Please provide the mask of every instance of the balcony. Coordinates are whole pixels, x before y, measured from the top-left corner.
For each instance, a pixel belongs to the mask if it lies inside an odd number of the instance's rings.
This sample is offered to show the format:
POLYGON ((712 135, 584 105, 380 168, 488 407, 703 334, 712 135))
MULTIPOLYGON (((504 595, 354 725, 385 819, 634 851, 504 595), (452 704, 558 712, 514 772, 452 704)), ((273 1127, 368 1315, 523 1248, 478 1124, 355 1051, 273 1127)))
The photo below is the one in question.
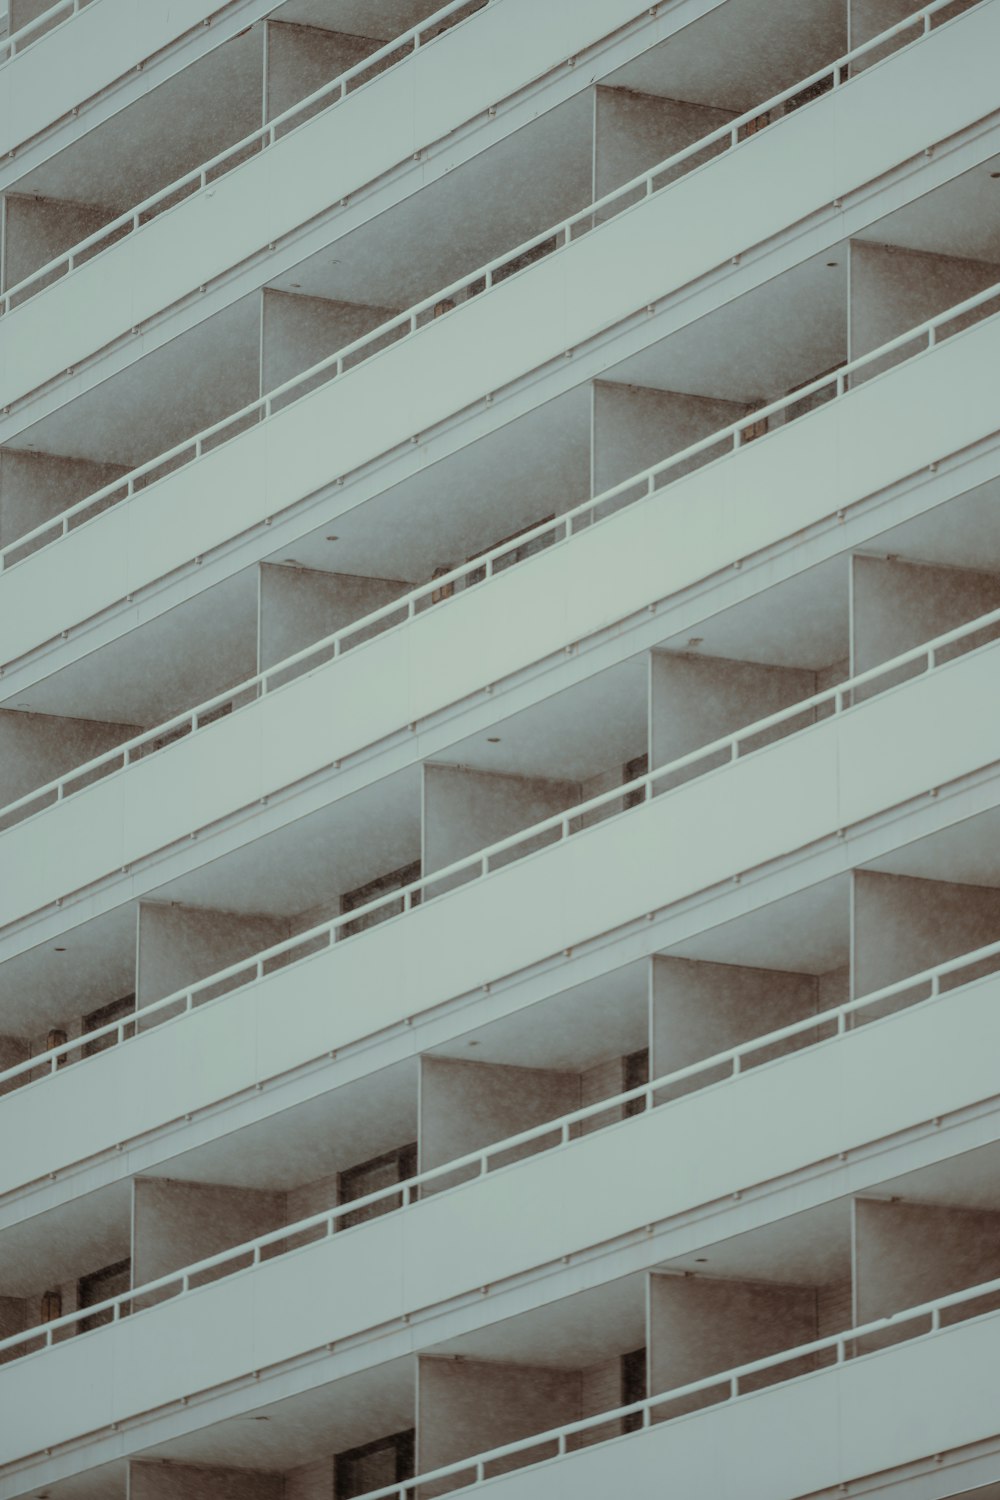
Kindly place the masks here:
MULTIPOLYGON (((490 384, 502 383, 558 354, 561 359, 568 336, 576 339, 634 312, 635 290, 647 276, 649 298, 655 300, 672 283, 673 270, 664 271, 655 222, 667 209, 689 211, 676 195, 700 195, 709 182, 726 197, 725 187, 713 175, 731 170, 739 155, 738 151, 706 164, 705 170, 674 183, 624 217, 605 224, 569 247, 566 255, 550 256, 519 278, 426 327, 419 327, 419 340, 403 337, 398 348, 381 351, 380 363, 345 370, 343 378, 312 392, 305 402, 277 411, 283 399, 280 388, 237 418, 223 420, 220 428, 196 443, 183 442, 175 455, 141 466, 143 472, 114 486, 90 507, 81 503, 57 523, 57 531, 74 524, 59 546, 72 550, 74 578, 90 580, 90 587, 71 602, 71 623, 90 617, 174 567, 184 567, 197 547, 207 551, 229 539, 234 529, 244 533, 302 497, 333 481, 325 457, 306 465, 296 434, 303 421, 320 420, 342 426, 359 440, 338 456, 338 466, 348 472, 432 426, 449 409, 468 406, 469 388, 465 379, 461 391, 444 392, 440 411, 433 412, 417 399, 422 383, 410 368, 414 356, 440 357, 443 368, 466 368, 467 336, 480 348, 484 339, 504 348, 497 317, 507 327, 513 311, 538 333, 538 346, 511 355, 515 364, 492 371, 490 384), (629 304, 596 308, 590 288, 590 264, 606 252, 623 255, 623 264, 646 257, 645 269, 614 282, 620 302, 624 285, 630 287, 629 304), (129 526, 133 539, 127 577, 108 578, 106 561, 125 520, 119 505, 85 529, 79 523, 98 506, 129 493, 129 526), (560 306, 575 276, 583 275, 588 288, 580 313, 587 330, 546 327, 544 307, 560 306), (166 501, 169 492, 171 518, 191 502, 191 526, 179 529, 192 540, 178 546, 178 527, 170 526, 172 541, 165 535, 156 537, 157 562, 142 557, 146 543, 152 544, 160 500, 166 501), (394 417, 388 428, 380 421, 378 434, 368 432, 348 410, 348 392, 368 406, 368 386, 378 377, 381 409, 394 417), (213 508, 209 531, 204 530, 209 511, 194 499, 204 493, 206 483, 222 492, 240 495, 240 517, 228 515, 223 506, 213 508), (154 475, 198 453, 202 459, 153 484, 154 475), (388 373, 402 380, 400 399, 384 399, 388 373), (265 434, 274 469, 258 463, 258 450, 265 434), (85 546, 96 554, 86 567, 75 567, 76 555, 85 546), (230 432, 239 431, 252 419, 257 424, 221 447, 214 446, 230 432), (526 300, 539 299, 538 317, 529 314, 526 300), (284 452, 284 439, 295 446, 298 460, 284 452), (274 411, 269 421, 256 422, 264 409, 274 411), (651 234, 636 235, 640 225, 651 234)), ((741 150, 763 152, 783 131, 804 129, 809 120, 825 139, 825 109, 835 107, 841 91, 836 90, 788 120, 742 144, 741 150)), ((376 332, 379 341, 417 326, 457 288, 444 288, 423 306, 376 332)), ((19 654, 51 636, 51 622, 27 628, 13 648, 19 654)), ((913 69, 925 54, 921 43, 887 62, 886 68, 913 69)), ((836 185, 821 183, 814 169, 805 188, 815 206, 817 188, 824 203, 836 185)), ((4 592, 17 612, 26 620, 27 604, 12 586, 17 574, 13 569, 4 592)), ((804 203, 782 205, 776 217, 784 223, 811 211, 804 203)), ((327 374, 353 362, 349 345, 327 363, 327 374)), ((853 99, 846 130, 859 125, 858 148, 861 152, 863 132, 857 99, 853 99)), ((865 88, 886 71, 880 67, 851 82, 850 90, 865 88)), ((24 559, 24 587, 44 560, 24 559)), ((744 222, 744 231, 765 239, 770 231, 762 224, 755 227, 744 222)), ((988 6, 980 14, 962 19, 963 27, 993 16, 988 6)), ((703 266, 676 268, 681 281, 699 273, 703 266)), ((300 388, 311 386, 317 375, 313 369, 300 378, 300 388)), ((947 28, 926 45, 932 49, 948 39, 947 28)), ((718 233, 733 238, 733 220, 729 217, 718 233)), ((803 159, 816 157, 808 143, 803 140, 803 159)), ((81 474, 84 490, 93 480, 81 474)), ((611 282, 603 281, 613 299, 611 282)), ((775 148, 784 156, 782 141, 775 148)))

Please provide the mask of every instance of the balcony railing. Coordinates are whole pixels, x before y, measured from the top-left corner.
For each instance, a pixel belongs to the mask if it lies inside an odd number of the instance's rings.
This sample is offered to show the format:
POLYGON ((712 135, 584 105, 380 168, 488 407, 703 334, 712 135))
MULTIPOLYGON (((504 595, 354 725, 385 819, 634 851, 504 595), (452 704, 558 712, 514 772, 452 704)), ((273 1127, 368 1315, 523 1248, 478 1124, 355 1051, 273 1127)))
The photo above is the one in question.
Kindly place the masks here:
MULTIPOLYGON (((836 87, 848 80, 852 63, 895 37, 916 29, 918 40, 930 31, 934 15, 954 0, 936 0, 827 66, 680 151, 566 219, 419 302, 234 413, 144 463, 0 549, 0 570, 22 561, 113 506, 131 499, 138 491, 269 418, 281 407, 329 382, 393 342, 416 333, 434 318, 444 304, 454 306, 529 268, 541 253, 561 251, 608 218, 668 187, 680 166, 717 144, 734 149, 760 130, 756 126, 783 106, 825 85, 836 87)), ((93 237, 33 274, 32 280, 47 276, 92 245, 93 237)), ((137 209, 97 233, 119 233, 143 210, 137 209)), ((0 298, 0 311, 28 285, 23 282, 0 298)), ((211 163, 191 176, 199 184, 211 163)), ((439 23, 444 12, 439 12, 424 27, 439 23)), ((266 134, 280 124, 278 119, 262 129, 266 134)), ((246 150, 245 141, 229 151, 246 150)), ((371 57, 360 67, 372 67, 371 57)), ((811 387, 797 393, 799 400, 811 387)))
POLYGON ((912 345, 911 356, 933 350, 949 322, 967 319, 1000 297, 999 282, 898 337, 693 444, 556 517, 531 528, 422 585, 238 684, 161 724, 127 740, 0 808, 0 833, 110 775, 171 746, 219 718, 249 706, 268 693, 344 655, 349 650, 381 634, 403 627, 428 608, 439 608, 471 586, 485 582, 516 564, 527 549, 569 542, 574 535, 666 486, 695 460, 710 462, 743 447, 747 432, 774 416, 784 414, 787 422, 805 414, 810 396, 838 399, 850 391, 852 378, 872 365, 912 345))
POLYGON ((41 35, 72 19, 89 4, 92 0, 58 0, 54 4, 13 33, 0 40, 0 66, 11 60, 41 35))
POLYGON ((706 1058, 405 1179, 220 1252, 120 1294, 0 1340, 0 1361, 14 1349, 23 1354, 41 1353, 78 1329, 81 1324, 103 1316, 105 1324, 144 1310, 141 1304, 182 1296, 221 1277, 251 1270, 263 1261, 340 1233, 366 1227, 356 1217, 368 1208, 410 1208, 429 1187, 443 1192, 513 1164, 529 1147, 539 1151, 565 1148, 580 1138, 580 1126, 599 1129, 631 1122, 622 1116, 626 1106, 639 1106, 632 1114, 661 1109, 694 1087, 725 1086, 752 1068, 778 1062, 773 1049, 801 1042, 802 1048, 829 1045, 851 1033, 861 1023, 890 1020, 900 1013, 956 993, 984 976, 984 967, 1000 968, 1000 941, 941 963, 855 999, 741 1043, 706 1058))
MULTIPOLYGON (((430 40, 496 0, 449 0, 448 4, 346 70, 245 137, 222 150, 199 167, 174 180, 25 277, 0 295, 0 316, 55 281, 196 192, 274 144, 276 140, 320 111, 333 107, 382 72, 409 57, 430 40)), ((72 14, 91 0, 72 0, 72 14)), ((45 16, 31 24, 37 28, 45 16)), ((23 35, 28 26, 17 33, 23 35)))
POLYGON ((987 632, 992 640, 1000 627, 1000 608, 942 634, 887 661, 694 750, 658 768, 518 832, 475 853, 268 948, 139 1009, 128 1016, 94 1029, 0 1072, 0 1087, 21 1078, 26 1084, 45 1081, 37 1074, 53 1074, 75 1053, 82 1062, 102 1040, 107 1047, 134 1038, 147 1022, 171 1019, 262 979, 271 973, 362 934, 371 915, 380 920, 404 916, 425 902, 591 828, 604 817, 629 815, 655 797, 678 789, 678 773, 708 774, 761 749, 760 736, 784 725, 790 733, 801 733, 862 706, 876 692, 900 686, 900 675, 919 668, 917 675, 927 675, 948 664, 967 646, 970 652, 985 649, 989 643, 974 639, 987 632))
MULTIPOLYGON (((1000 1278, 935 1299, 875 1321, 757 1360, 618 1408, 560 1426, 389 1485, 365 1492, 359 1500, 417 1500, 421 1486, 451 1480, 455 1489, 479 1486, 495 1475, 497 1464, 517 1457, 524 1461, 518 1467, 558 1460, 575 1450, 572 1440, 589 1435, 598 1442, 613 1440, 622 1435, 619 1430, 601 1436, 601 1429, 615 1426, 628 1417, 639 1418, 634 1430, 643 1430, 684 1413, 692 1399, 717 1393, 716 1404, 737 1400, 758 1388, 759 1377, 773 1375, 775 1385, 782 1382, 782 1368, 813 1359, 817 1368, 841 1366, 847 1361, 867 1356, 858 1346, 870 1336, 903 1329, 903 1340, 940 1334, 946 1314, 953 1313, 947 1323, 984 1315, 992 1309, 964 1312, 969 1305, 1000 1293, 1000 1278), (680 1404, 682 1410, 671 1413, 670 1406, 680 1404), (749 1390, 740 1384, 752 1380, 749 1390)), ((800 1365, 784 1374, 785 1381, 803 1377, 800 1365)))

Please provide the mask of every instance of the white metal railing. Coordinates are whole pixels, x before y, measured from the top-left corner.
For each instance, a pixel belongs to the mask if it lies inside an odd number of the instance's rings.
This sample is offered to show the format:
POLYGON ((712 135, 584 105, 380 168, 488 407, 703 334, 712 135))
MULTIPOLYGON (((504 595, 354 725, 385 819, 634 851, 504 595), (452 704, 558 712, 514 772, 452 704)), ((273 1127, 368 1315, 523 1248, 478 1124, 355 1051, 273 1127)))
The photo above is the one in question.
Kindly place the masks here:
POLYGON ((236 709, 246 707, 292 679, 328 663, 374 635, 405 626, 427 607, 442 607, 459 590, 490 579, 517 560, 518 552, 536 543, 547 545, 565 542, 609 514, 648 497, 670 481, 672 472, 725 445, 724 456, 742 446, 746 430, 781 413, 794 417, 794 408, 816 393, 829 392, 834 399, 847 394, 852 377, 915 342, 914 355, 936 347, 941 327, 973 312, 1000 297, 1000 282, 879 347, 681 450, 552 519, 531 528, 418 587, 189 710, 127 740, 0 808, 0 831, 45 810, 108 775, 119 772, 236 709))
POLYGON ((294 1242, 313 1231, 320 1231, 314 1239, 335 1235, 341 1221, 380 1204, 406 1208, 416 1203, 424 1186, 456 1187, 508 1165, 511 1153, 536 1144, 541 1149, 560 1149, 579 1138, 573 1133, 584 1123, 619 1124, 618 1112, 633 1103, 641 1104, 642 1112, 659 1109, 675 1101, 676 1093, 660 1099, 662 1092, 701 1078, 704 1086, 732 1082, 779 1045, 817 1033, 809 1046, 822 1046, 848 1035, 865 1012, 894 1015, 904 1001, 907 1010, 955 993, 984 976, 978 974, 957 984, 942 987, 946 979, 995 959, 1000 968, 1000 940, 941 963, 855 999, 754 1038, 592 1104, 577 1109, 391 1185, 244 1242, 100 1302, 0 1340, 0 1353, 35 1343, 46 1349, 76 1325, 102 1315, 115 1322, 132 1311, 132 1305, 160 1294, 185 1295, 214 1271, 232 1274, 258 1266, 271 1250, 276 1254, 301 1248, 294 1242), (725 1078, 703 1076, 718 1074, 721 1069, 729 1069, 725 1078))
POLYGON ((42 33, 54 29, 56 25, 73 19, 91 0, 57 0, 57 2, 19 28, 16 32, 0 39, 0 66, 13 58, 42 33))
MULTIPOLYGON (((75 527, 115 504, 131 499, 137 490, 154 481, 157 471, 176 468, 201 458, 204 453, 260 421, 268 420, 280 404, 313 390, 320 376, 324 383, 340 376, 346 368, 385 348, 387 339, 413 335, 433 317, 436 309, 487 291, 517 271, 531 252, 566 249, 577 236, 604 222, 606 211, 631 207, 637 194, 644 200, 668 185, 658 179, 718 143, 735 147, 747 138, 746 127, 829 78, 832 88, 846 81, 851 63, 901 33, 917 27, 920 37, 929 32, 934 15, 954 0, 933 0, 929 5, 797 84, 680 151, 566 219, 434 293, 245 406, 91 494, 0 550, 0 571, 67 534, 75 527)), ((56 261, 34 275, 50 272, 56 261)), ((18 287, 6 295, 17 295, 18 287)))
MULTIPOLYGON (((486 1472, 493 1464, 537 1450, 555 1448, 555 1452, 541 1452, 533 1462, 540 1463, 561 1458, 573 1450, 570 1440, 634 1416, 639 1418, 639 1431, 670 1418, 669 1406, 721 1389, 720 1402, 735 1400, 749 1392, 740 1388, 742 1382, 812 1357, 830 1356, 827 1368, 866 1356, 857 1346, 864 1339, 900 1329, 917 1320, 930 1319, 930 1329, 909 1334, 912 1338, 936 1335, 942 1331, 942 1314, 1000 1292, 1000 1279, 950 1294, 854 1328, 690 1382, 663 1393, 548 1430, 365 1493, 359 1500, 416 1500, 420 1486, 466 1476, 465 1483, 454 1487, 462 1489, 478 1486, 493 1476, 486 1472)), ((784 1378, 802 1378, 803 1371, 797 1370, 784 1378)))
MULTIPOLYGON (((411 55, 432 38, 427 33, 438 35, 444 23, 463 11, 471 15, 496 0, 450 0, 442 8, 376 50, 245 137, 227 147, 198 167, 179 177, 30 273, 0 295, 0 315, 8 313, 16 302, 24 300, 31 287, 42 291, 40 283, 51 284, 52 280, 71 273, 82 260, 87 260, 175 205, 179 194, 200 192, 223 173, 245 162, 249 153, 256 154, 272 146, 280 135, 311 118, 319 106, 326 110, 366 83, 373 68, 384 70, 411 55)), ((80 6, 81 0, 73 0, 73 15, 80 6)))
MULTIPOLYGON (((593 827, 596 813, 616 814, 615 804, 634 797, 635 801, 616 815, 623 816, 669 789, 672 779, 708 760, 703 772, 720 769, 754 749, 750 742, 774 729, 807 716, 810 722, 797 731, 827 720, 817 718, 817 710, 829 708, 829 717, 851 712, 860 691, 881 684, 883 689, 896 686, 902 670, 923 666, 923 676, 942 667, 941 654, 984 631, 1000 628, 999 608, 940 635, 889 660, 689 752, 667 764, 509 836, 473 854, 378 897, 364 905, 271 946, 131 1013, 1 1071, 0 1086, 22 1076, 26 1082, 42 1082, 26 1076, 41 1070, 54 1074, 74 1052, 89 1054, 101 1040, 116 1045, 137 1035, 147 1020, 189 1013, 199 1005, 258 981, 285 964, 309 957, 351 936, 365 918, 380 912, 387 918, 407 914, 423 902, 467 882, 480 879, 518 859, 593 827)), ((985 649, 987 642, 969 649, 985 649)))

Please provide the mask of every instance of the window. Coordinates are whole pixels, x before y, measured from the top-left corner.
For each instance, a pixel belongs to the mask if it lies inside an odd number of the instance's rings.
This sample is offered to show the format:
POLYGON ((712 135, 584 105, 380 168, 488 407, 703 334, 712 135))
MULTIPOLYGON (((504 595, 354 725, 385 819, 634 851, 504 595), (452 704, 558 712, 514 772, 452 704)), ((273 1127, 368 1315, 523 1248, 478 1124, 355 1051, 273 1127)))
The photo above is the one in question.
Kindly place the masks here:
MULTIPOLYGON (((344 1204, 414 1176, 417 1169, 417 1143, 413 1142, 341 1172, 338 1176, 338 1204, 344 1204)), ((335 1222, 338 1229, 345 1229, 380 1216, 402 1206, 403 1194, 390 1194, 384 1199, 338 1218, 335 1222)))
MULTIPOLYGON (((133 1013, 135 1009, 135 994, 133 993, 115 1000, 91 1012, 83 1017, 82 1029, 85 1034, 133 1013)), ((85 1042, 81 1054, 86 1058, 117 1044, 116 1034, 112 1033, 89 1042, 85 1042)))
MULTIPOLYGON (((628 1405, 646 1398, 647 1392, 647 1368, 646 1351, 644 1347, 625 1354, 621 1361, 621 1379, 622 1405, 628 1405)), ((633 1432, 641 1428, 643 1424, 641 1413, 633 1413, 623 1419, 623 1429, 626 1433, 633 1432)))
MULTIPOLYGON (((623 782, 627 783, 648 773, 649 765, 648 754, 643 754, 628 761, 623 768, 623 782)), ((643 803, 645 799, 645 791, 642 787, 626 793, 623 802, 623 810, 627 810, 643 803)))
MULTIPOLYGON (((623 1078, 625 1091, 639 1087, 649 1082, 649 1049, 642 1049, 623 1057, 623 1078)), ((645 1111, 645 1099, 641 1097, 627 1102, 624 1107, 624 1114, 627 1119, 645 1111)))
MULTIPOLYGON (((346 913, 359 908, 394 890, 399 889, 419 879, 421 874, 420 860, 378 877, 344 894, 341 899, 341 912, 346 913)), ((346 937, 365 930, 392 916, 397 915, 402 909, 402 901, 398 902, 389 902, 383 907, 367 914, 353 922, 345 924, 341 931, 341 936, 346 937)), ((415 894, 412 905, 418 904, 418 898, 415 894)))
POLYGON ((415 1429, 408 1429, 387 1437, 337 1454, 334 1461, 334 1500, 351 1500, 372 1490, 412 1478, 414 1474, 415 1429))
MULTIPOLYGON (((102 1302, 129 1290, 131 1283, 131 1261, 126 1258, 80 1278, 78 1282, 78 1307, 82 1309, 102 1302)), ((112 1321, 113 1309, 105 1309, 88 1318, 81 1319, 78 1326, 81 1333, 104 1325, 112 1321)))

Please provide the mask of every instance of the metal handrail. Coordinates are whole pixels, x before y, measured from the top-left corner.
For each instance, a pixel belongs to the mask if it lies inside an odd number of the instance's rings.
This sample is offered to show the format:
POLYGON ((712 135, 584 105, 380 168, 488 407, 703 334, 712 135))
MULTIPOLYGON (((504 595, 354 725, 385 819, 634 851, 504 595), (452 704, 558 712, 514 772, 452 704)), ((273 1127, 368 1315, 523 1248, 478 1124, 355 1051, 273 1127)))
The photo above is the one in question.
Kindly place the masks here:
MULTIPOLYGON (((853 1000, 786 1025, 604 1099, 577 1109, 350 1201, 312 1215, 212 1255, 129 1290, 0 1340, 0 1352, 43 1338, 45 1349, 53 1346, 55 1333, 108 1311, 115 1322, 130 1311, 130 1304, 164 1290, 187 1295, 196 1277, 249 1256, 252 1266, 235 1267, 231 1274, 260 1265, 263 1251, 321 1227, 330 1238, 339 1220, 391 1199, 398 1199, 403 1208, 418 1202, 419 1189, 473 1167, 475 1180, 489 1174, 491 1161, 551 1136, 559 1137, 549 1149, 560 1149, 571 1144, 573 1128, 641 1100, 645 1111, 659 1110, 675 1100, 657 1098, 659 1091, 729 1066, 729 1076, 714 1081, 718 1084, 731 1082, 745 1073, 745 1060, 810 1031, 834 1027, 832 1034, 815 1039, 812 1046, 822 1046, 850 1034, 850 1020, 861 1012, 877 1008, 920 987, 929 986, 929 994, 911 1003, 910 1010, 942 996, 942 979, 1000 956, 998 941, 940 963, 853 1000)), ((966 985, 957 985, 946 991, 950 995, 961 992, 966 985)))
POLYGON ((492 289, 500 273, 529 252, 551 243, 554 250, 571 246, 576 227, 594 228, 595 216, 619 202, 640 190, 645 199, 655 195, 657 178, 726 137, 733 148, 740 144, 740 129, 829 76, 837 87, 851 62, 905 30, 921 25, 921 36, 928 34, 933 15, 953 0, 933 0, 929 5, 805 79, 747 112, 572 215, 403 311, 250 403, 113 481, 0 549, 0 570, 13 565, 8 558, 46 536, 49 544, 70 533, 72 520, 106 501, 118 504, 135 496, 138 481, 186 455, 187 463, 202 458, 208 442, 228 430, 233 438, 246 429, 249 420, 264 421, 273 415, 276 403, 296 390, 304 396, 321 374, 333 380, 343 374, 348 361, 367 350, 369 355, 379 352, 389 334, 413 335, 439 304, 492 289))
MULTIPOLYGON (((411 47, 410 55, 421 47, 423 33, 435 28, 457 11, 477 4, 477 13, 496 0, 449 0, 443 7, 379 48, 254 131, 168 184, 24 277, 0 296, 0 315, 8 313, 16 299, 34 284, 51 276, 61 268, 66 275, 74 270, 79 257, 105 240, 114 239, 122 229, 134 233, 159 205, 166 203, 188 186, 202 191, 208 186, 209 176, 229 161, 234 167, 240 164, 246 152, 259 145, 262 151, 275 144, 278 131, 326 99, 330 108, 347 97, 352 81, 404 47, 411 47)), ((73 0, 75 14, 82 0, 73 0)))
MULTIPOLYGON (((922 1318, 931 1318, 930 1332, 910 1337, 928 1337, 942 1331, 941 1314, 952 1308, 1000 1292, 999 1278, 875 1320, 835 1335, 826 1336, 764 1358, 752 1361, 658 1394, 509 1443, 395 1483, 365 1492, 359 1500, 414 1500, 419 1486, 472 1472, 476 1477, 460 1489, 476 1487, 486 1480, 486 1468, 494 1462, 555 1443, 558 1459, 567 1455, 569 1438, 635 1415, 641 1415, 641 1431, 650 1428, 657 1409, 723 1386, 727 1387, 726 1401, 739 1399, 741 1380, 829 1350, 835 1350, 835 1365, 841 1365, 851 1358, 865 1358, 864 1352, 848 1351, 848 1345, 922 1318)), ((536 1462, 549 1462, 547 1455, 536 1462)))
POLYGON ((91 0, 57 0, 49 8, 26 23, 15 32, 0 40, 0 66, 13 59, 22 48, 36 38, 33 34, 72 19, 89 4, 91 0), (55 22, 54 18, 58 12, 66 12, 61 21, 55 22))
MULTIPOLYGON (((647 498, 660 488, 661 477, 725 442, 735 451, 744 445, 743 433, 752 426, 794 406, 813 394, 830 387, 836 399, 848 393, 852 374, 925 337, 928 344, 915 355, 936 347, 937 329, 1000 296, 1000 282, 871 351, 850 361, 786 396, 743 417, 568 510, 556 518, 533 527, 412 590, 194 707, 125 741, 0 807, 0 829, 29 818, 93 783, 96 773, 113 774, 169 745, 155 746, 155 742, 172 735, 171 743, 196 731, 219 710, 249 705, 284 683, 275 681, 302 667, 301 675, 345 654, 354 639, 367 635, 376 627, 401 628, 413 620, 429 597, 481 575, 481 582, 493 578, 502 559, 537 541, 565 542, 598 521, 603 507, 626 496, 628 505, 647 498), (316 658, 314 668, 304 665, 316 658)), ((451 594, 438 601, 446 605, 451 594)))
POLYGON ((129 1014, 17 1064, 0 1073, 0 1083, 44 1067, 53 1074, 70 1053, 85 1050, 104 1037, 119 1043, 137 1035, 144 1019, 171 1010, 185 1014, 195 1009, 201 996, 243 974, 245 984, 261 981, 275 961, 299 948, 310 950, 299 957, 310 957, 321 940, 326 948, 353 934, 346 930, 370 915, 383 910, 389 917, 408 914, 426 898, 433 898, 435 885, 447 888, 457 877, 484 878, 505 863, 501 857, 520 848, 523 856, 534 852, 539 839, 552 832, 560 843, 592 826, 579 821, 636 793, 642 793, 633 805, 617 814, 624 815, 657 796, 657 784, 704 760, 714 760, 724 751, 728 764, 738 760, 744 742, 828 704, 833 708, 832 717, 853 711, 851 700, 858 690, 922 661, 926 674, 939 668, 938 655, 949 646, 1000 623, 999 608, 944 633, 923 644, 696 749, 642 775, 539 822, 345 913, 267 948, 129 1014), (399 912, 388 910, 401 905, 399 912))

